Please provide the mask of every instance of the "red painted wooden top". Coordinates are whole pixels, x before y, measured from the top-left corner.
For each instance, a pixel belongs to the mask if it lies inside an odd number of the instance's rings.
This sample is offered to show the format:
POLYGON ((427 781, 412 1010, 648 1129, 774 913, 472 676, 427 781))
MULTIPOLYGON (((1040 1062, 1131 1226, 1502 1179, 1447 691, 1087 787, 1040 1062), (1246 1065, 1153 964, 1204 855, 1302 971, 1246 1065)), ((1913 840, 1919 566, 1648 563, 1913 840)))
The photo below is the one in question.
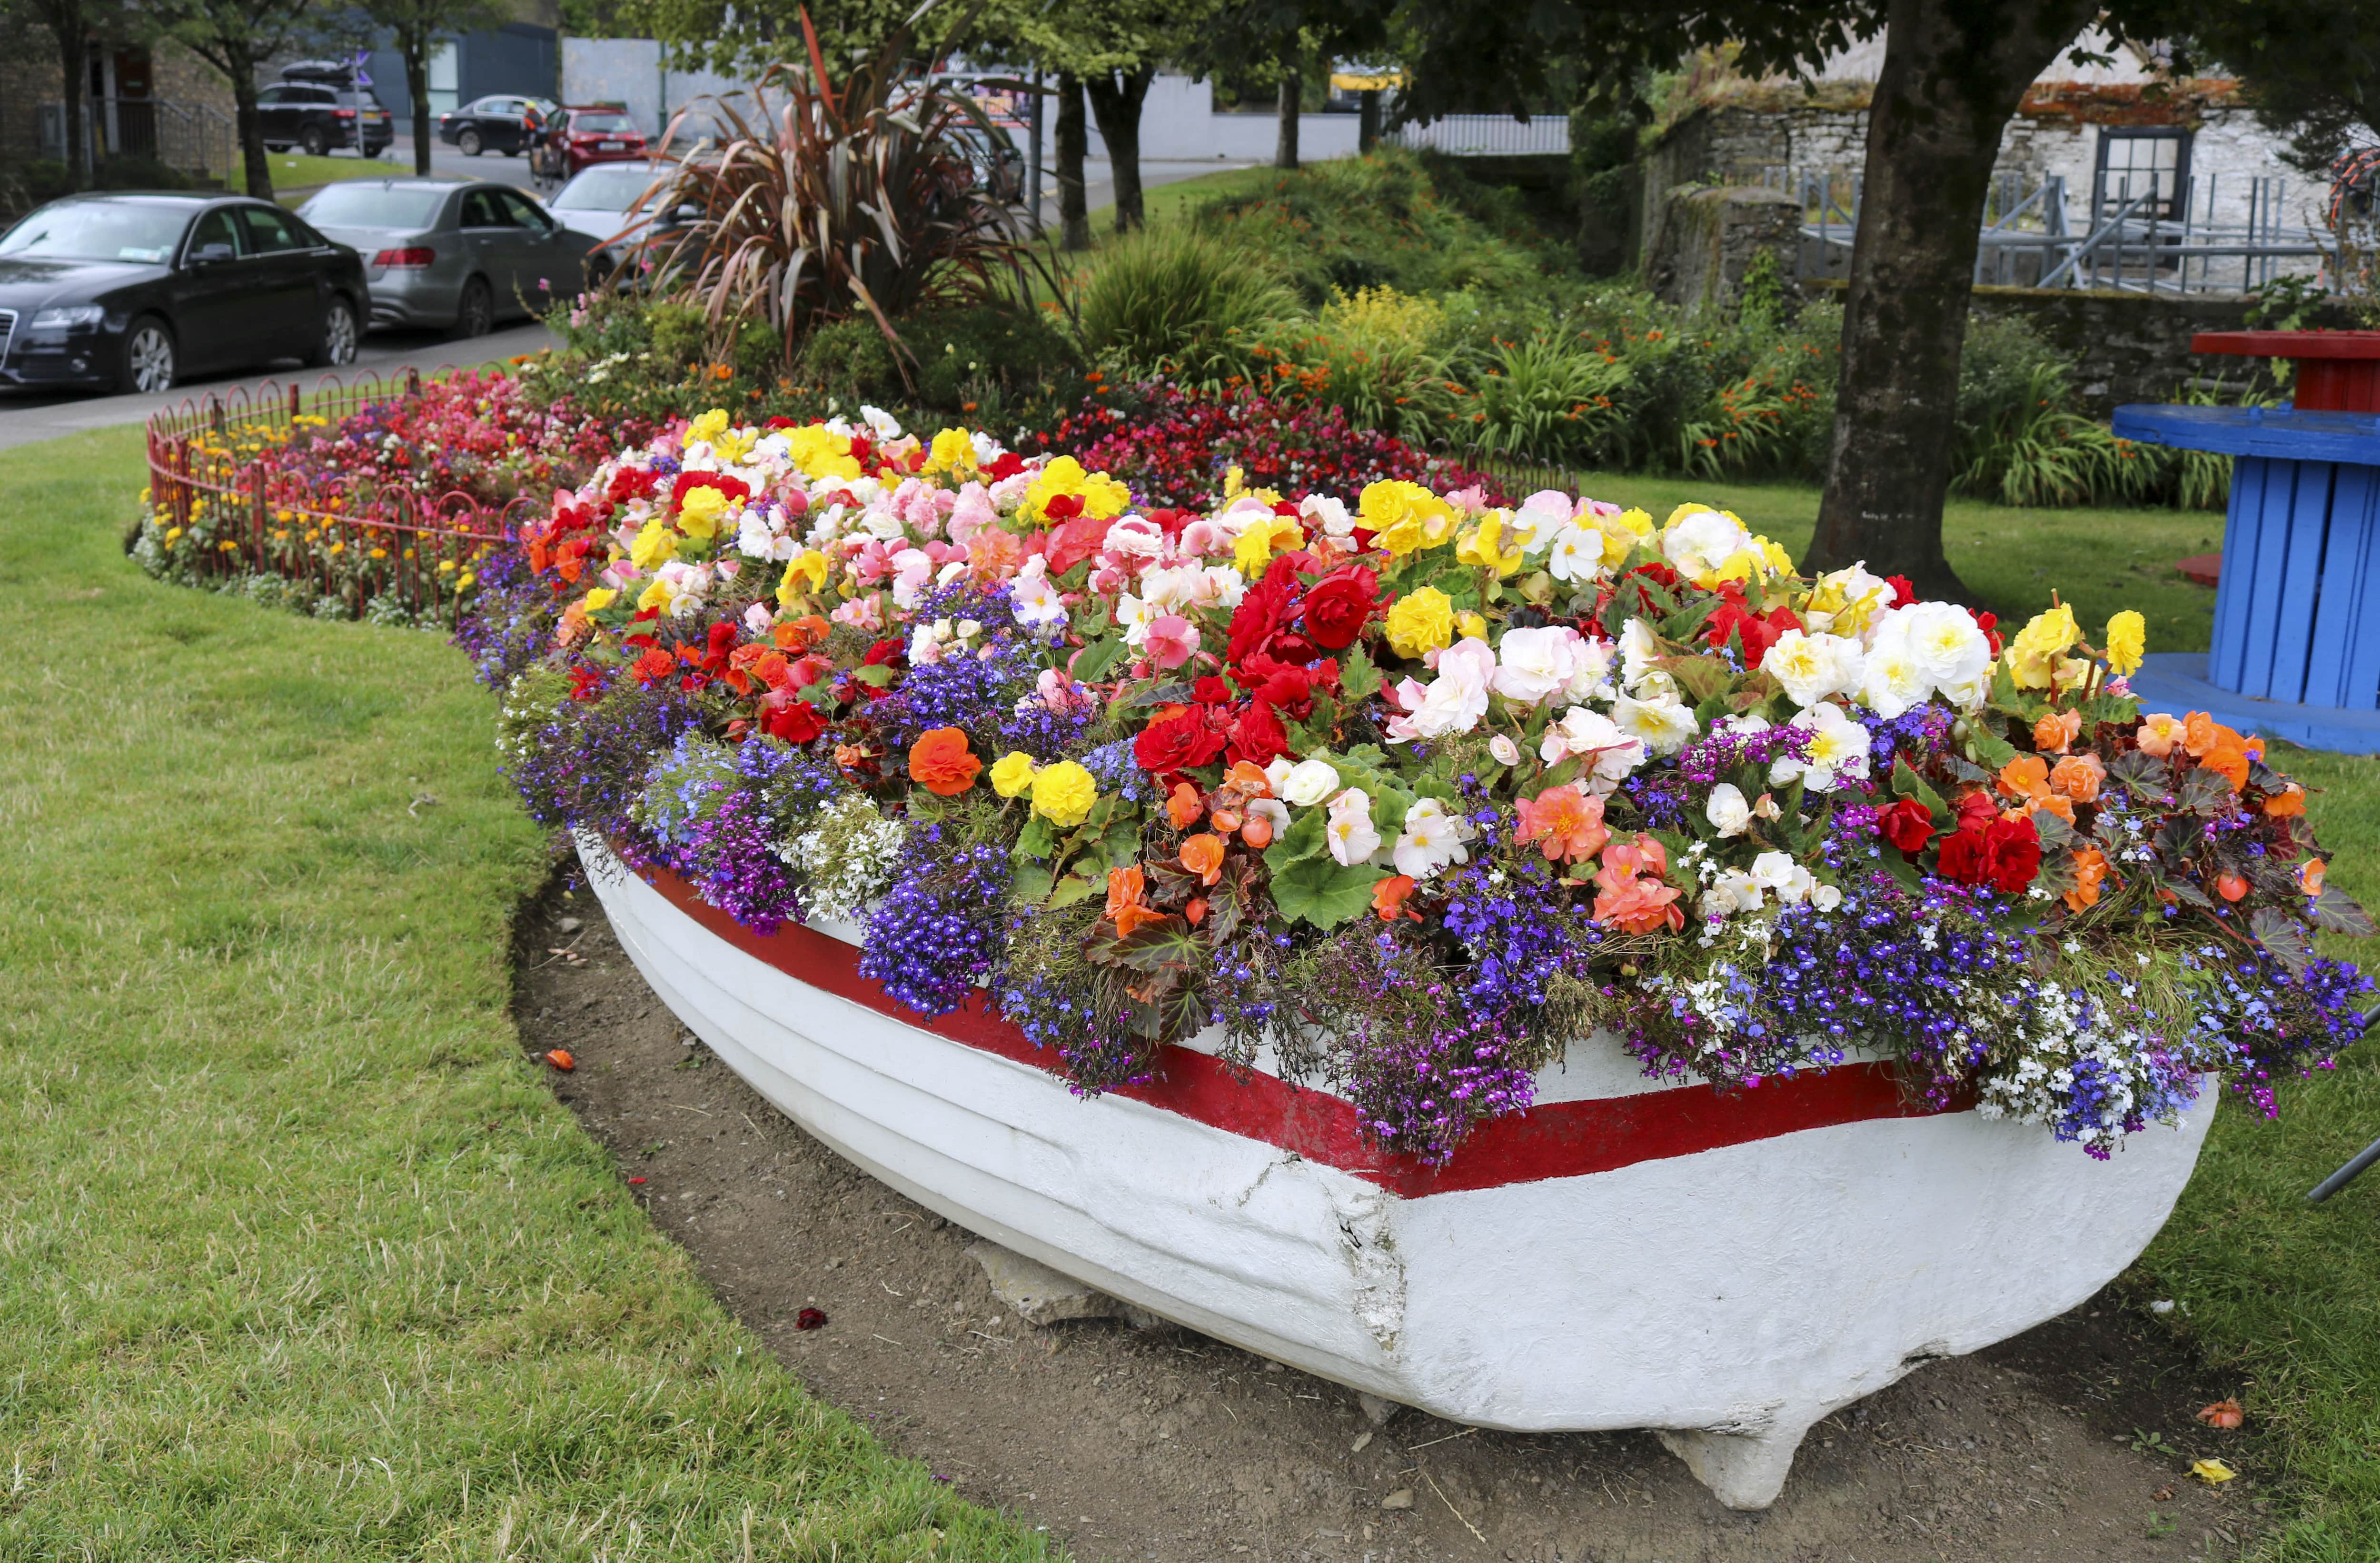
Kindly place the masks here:
POLYGON ((2192 337, 2192 352, 2289 359, 2299 363, 2293 404, 2302 411, 2380 412, 2380 331, 2253 331, 2199 333, 2192 337))
MULTIPOLYGON (((1697 1084, 1618 1097, 1543 1104, 1478 1124, 1448 1163, 1435 1167, 1384 1149, 1363 1134, 1356 1108, 1341 1098, 1255 1071, 1241 1075, 1209 1055, 1171 1044, 1159 1049, 1150 1080, 1110 1093, 1281 1148, 1409 1198, 1592 1174, 1852 1122, 1930 1116, 1942 1111, 1909 1098, 1886 1063, 1850 1064, 1730 1092, 1697 1084)), ((792 922, 762 936, 702 900, 674 873, 650 869, 633 872, 717 937, 797 980, 950 1041, 1058 1075, 1061 1062, 999 1014, 980 989, 957 1011, 928 1020, 908 1008, 859 971, 859 950, 822 933, 792 922)))

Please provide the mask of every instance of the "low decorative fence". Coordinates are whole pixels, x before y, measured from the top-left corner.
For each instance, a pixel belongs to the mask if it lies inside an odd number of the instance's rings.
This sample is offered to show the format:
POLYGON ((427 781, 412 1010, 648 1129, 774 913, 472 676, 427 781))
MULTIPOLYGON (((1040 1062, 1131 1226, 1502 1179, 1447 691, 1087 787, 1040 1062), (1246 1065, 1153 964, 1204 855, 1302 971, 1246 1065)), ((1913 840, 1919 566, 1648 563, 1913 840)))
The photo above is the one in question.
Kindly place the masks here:
POLYGON ((134 548, 155 548, 161 571, 200 582, 275 576, 347 617, 401 608, 406 617, 445 619, 473 584, 476 568, 490 552, 509 540, 539 503, 528 495, 498 507, 459 490, 432 494, 380 474, 351 472, 326 477, 313 465, 278 459, 281 452, 358 414, 423 395, 421 374, 408 370, 401 381, 384 382, 370 372, 349 382, 327 375, 312 391, 276 382, 190 398, 153 414, 147 422, 148 517, 134 548))

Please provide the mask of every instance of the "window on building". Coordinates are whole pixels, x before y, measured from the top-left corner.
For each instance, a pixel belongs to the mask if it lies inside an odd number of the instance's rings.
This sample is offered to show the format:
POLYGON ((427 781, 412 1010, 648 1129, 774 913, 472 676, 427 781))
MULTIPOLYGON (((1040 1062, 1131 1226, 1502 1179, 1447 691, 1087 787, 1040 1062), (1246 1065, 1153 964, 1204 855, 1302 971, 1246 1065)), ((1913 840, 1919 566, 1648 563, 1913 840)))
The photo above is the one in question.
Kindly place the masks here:
POLYGON ((2134 210, 2131 216, 2180 222, 2183 219, 2190 190, 2192 132, 2179 127, 2102 127, 2099 133, 2095 177, 2094 208, 2096 222, 2108 220, 2133 200, 2147 194, 2152 200, 2134 210))

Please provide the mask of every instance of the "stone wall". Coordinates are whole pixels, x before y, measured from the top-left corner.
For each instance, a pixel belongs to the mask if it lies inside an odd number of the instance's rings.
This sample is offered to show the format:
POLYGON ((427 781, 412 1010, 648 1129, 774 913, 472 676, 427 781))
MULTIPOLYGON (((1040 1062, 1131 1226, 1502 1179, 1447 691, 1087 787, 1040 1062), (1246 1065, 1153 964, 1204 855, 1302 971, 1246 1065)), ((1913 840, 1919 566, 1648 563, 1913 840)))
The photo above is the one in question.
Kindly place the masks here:
POLYGON ((1731 306, 1755 257, 1765 250, 1775 255, 1781 277, 1791 280, 1800 222, 1799 200, 1775 190, 1755 187, 1679 185, 1665 192, 1646 241, 1645 283, 1658 298, 1691 311, 1731 306))

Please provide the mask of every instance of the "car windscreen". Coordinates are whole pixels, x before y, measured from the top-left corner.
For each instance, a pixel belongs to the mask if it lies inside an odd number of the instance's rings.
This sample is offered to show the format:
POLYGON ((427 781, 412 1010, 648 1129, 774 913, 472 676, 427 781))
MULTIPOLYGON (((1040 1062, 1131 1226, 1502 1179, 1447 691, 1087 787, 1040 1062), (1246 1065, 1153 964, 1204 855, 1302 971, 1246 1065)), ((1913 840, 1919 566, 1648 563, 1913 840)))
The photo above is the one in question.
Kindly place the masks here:
POLYGON ((193 208, 180 204, 77 201, 55 203, 33 213, 0 238, 0 255, 37 258, 118 261, 154 264, 169 262, 193 214, 193 208))
POLYGON ((637 131, 634 122, 625 114, 611 113, 594 113, 574 115, 570 125, 573 131, 584 134, 633 134, 637 131))
POLYGON ((624 211, 632 206, 656 178, 656 171, 638 165, 617 165, 586 171, 577 177, 555 195, 551 204, 557 210, 581 209, 612 212, 624 211))
POLYGON ((416 187, 387 187, 363 183, 347 183, 326 186, 300 208, 302 214, 317 226, 419 229, 431 226, 449 192, 441 189, 416 187))

